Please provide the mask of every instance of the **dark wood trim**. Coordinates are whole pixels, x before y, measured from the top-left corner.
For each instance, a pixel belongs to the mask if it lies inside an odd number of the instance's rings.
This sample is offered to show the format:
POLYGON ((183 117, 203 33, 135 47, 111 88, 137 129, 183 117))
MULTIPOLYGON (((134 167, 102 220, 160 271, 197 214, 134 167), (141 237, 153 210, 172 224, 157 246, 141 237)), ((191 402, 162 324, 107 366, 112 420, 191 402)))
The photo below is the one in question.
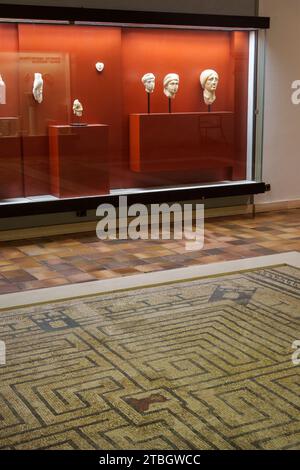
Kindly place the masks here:
POLYGON ((134 11, 101 9, 78 8, 70 7, 59 7, 24 5, 0 4, 0 18, 41 20, 80 21, 107 22, 119 23, 136 24, 170 25, 189 26, 218 27, 262 29, 268 29, 270 26, 270 18, 265 17, 251 16, 210 15, 181 13, 159 12, 134 11))
MULTIPOLYGON (((148 191, 136 193, 126 194, 128 202, 128 204, 141 203, 145 204, 196 200, 234 196, 245 196, 255 194, 263 193, 270 190, 270 186, 265 183, 252 182, 243 184, 226 184, 218 186, 205 186, 194 188, 178 188, 170 190, 162 189, 154 192, 148 191)), ((0 218, 16 217, 51 213, 72 212, 83 212, 89 210, 95 210, 101 203, 109 203, 117 207, 119 203, 119 195, 105 195, 103 196, 66 199, 61 199, 46 201, 15 203, 0 205, 0 218)))

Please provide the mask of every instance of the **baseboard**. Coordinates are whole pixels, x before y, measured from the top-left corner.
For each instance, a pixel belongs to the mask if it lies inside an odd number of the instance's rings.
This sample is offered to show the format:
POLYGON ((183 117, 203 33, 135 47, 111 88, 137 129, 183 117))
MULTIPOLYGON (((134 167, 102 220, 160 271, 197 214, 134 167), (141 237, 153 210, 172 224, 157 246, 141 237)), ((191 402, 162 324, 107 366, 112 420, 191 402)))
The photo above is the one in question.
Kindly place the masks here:
POLYGON ((265 212, 278 211, 295 209, 300 208, 300 199, 298 200, 278 201, 277 202, 265 203, 261 203, 255 204, 255 208, 256 212, 265 212))
POLYGON ((95 232, 97 223, 96 221, 83 222, 71 224, 64 224, 47 226, 35 227, 29 228, 0 231, 0 241, 8 241, 26 239, 36 238, 49 236, 53 236, 76 233, 95 232))
MULTIPOLYGON (((9 241, 18 240, 61 235, 76 233, 95 232, 96 230, 97 221, 90 221, 86 222, 55 225, 29 228, 0 231, 0 241, 9 241)), ((218 208, 209 208, 205 210, 205 218, 210 218, 252 214, 252 205, 248 205, 241 205, 218 208)), ((260 203, 255 205, 255 209, 257 213, 277 211, 288 210, 300 208, 300 200, 292 200, 290 201, 283 201, 268 203, 260 203)))

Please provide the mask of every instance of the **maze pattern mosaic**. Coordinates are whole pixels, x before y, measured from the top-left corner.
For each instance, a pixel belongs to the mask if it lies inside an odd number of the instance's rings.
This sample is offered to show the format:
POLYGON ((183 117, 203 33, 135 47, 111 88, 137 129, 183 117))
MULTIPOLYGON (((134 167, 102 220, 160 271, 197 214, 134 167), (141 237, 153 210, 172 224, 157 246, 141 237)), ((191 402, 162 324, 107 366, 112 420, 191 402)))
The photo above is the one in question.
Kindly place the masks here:
POLYGON ((298 269, 284 265, 276 267, 120 292, 1 312, 0 320, 1 339, 7 342, 7 365, 0 367, 0 449, 281 449, 300 449, 300 369, 292 363, 292 342, 300 338, 300 273, 298 269))

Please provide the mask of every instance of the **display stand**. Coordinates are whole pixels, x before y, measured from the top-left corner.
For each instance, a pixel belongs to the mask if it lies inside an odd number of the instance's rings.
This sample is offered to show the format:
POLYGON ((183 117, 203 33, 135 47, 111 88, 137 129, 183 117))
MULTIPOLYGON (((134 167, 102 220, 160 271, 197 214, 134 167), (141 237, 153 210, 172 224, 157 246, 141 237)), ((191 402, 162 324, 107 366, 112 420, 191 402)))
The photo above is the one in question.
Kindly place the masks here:
POLYGON ((89 196, 105 194, 109 192, 108 154, 108 138, 109 126, 100 124, 94 124, 80 127, 68 125, 61 125, 49 126, 50 161, 51 189, 52 194, 58 197, 65 198, 80 196, 89 196))
POLYGON ((27 197, 43 195, 48 195, 50 192, 49 159, 49 146, 48 137, 45 132, 45 135, 22 135, 22 148, 24 172, 24 196, 27 197))
POLYGON ((23 197, 23 171, 22 166, 21 139, 19 129, 19 118, 13 117, 4 117, 0 119, 0 199, 23 197))
POLYGON ((130 159, 131 169, 136 172, 151 172, 206 169, 227 169, 228 178, 231 178, 234 165, 234 114, 230 112, 204 112, 199 113, 143 114, 136 114, 130 115, 130 159))

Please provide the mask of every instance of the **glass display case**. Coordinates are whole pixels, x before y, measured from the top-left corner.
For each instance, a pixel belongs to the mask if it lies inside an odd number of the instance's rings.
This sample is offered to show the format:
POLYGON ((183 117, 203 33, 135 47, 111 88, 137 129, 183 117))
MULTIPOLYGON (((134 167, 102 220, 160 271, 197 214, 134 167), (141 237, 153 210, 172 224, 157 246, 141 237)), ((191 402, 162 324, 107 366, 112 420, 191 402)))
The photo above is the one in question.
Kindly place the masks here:
POLYGON ((133 200, 153 201, 193 199, 223 195, 252 194, 266 191, 266 185, 261 180, 261 152, 263 105, 264 32, 269 26, 268 18, 168 14, 56 8, 0 6, 0 165, 0 214, 5 216, 16 214, 22 204, 22 214, 95 208, 104 200, 114 202, 120 194, 126 194, 133 200))

